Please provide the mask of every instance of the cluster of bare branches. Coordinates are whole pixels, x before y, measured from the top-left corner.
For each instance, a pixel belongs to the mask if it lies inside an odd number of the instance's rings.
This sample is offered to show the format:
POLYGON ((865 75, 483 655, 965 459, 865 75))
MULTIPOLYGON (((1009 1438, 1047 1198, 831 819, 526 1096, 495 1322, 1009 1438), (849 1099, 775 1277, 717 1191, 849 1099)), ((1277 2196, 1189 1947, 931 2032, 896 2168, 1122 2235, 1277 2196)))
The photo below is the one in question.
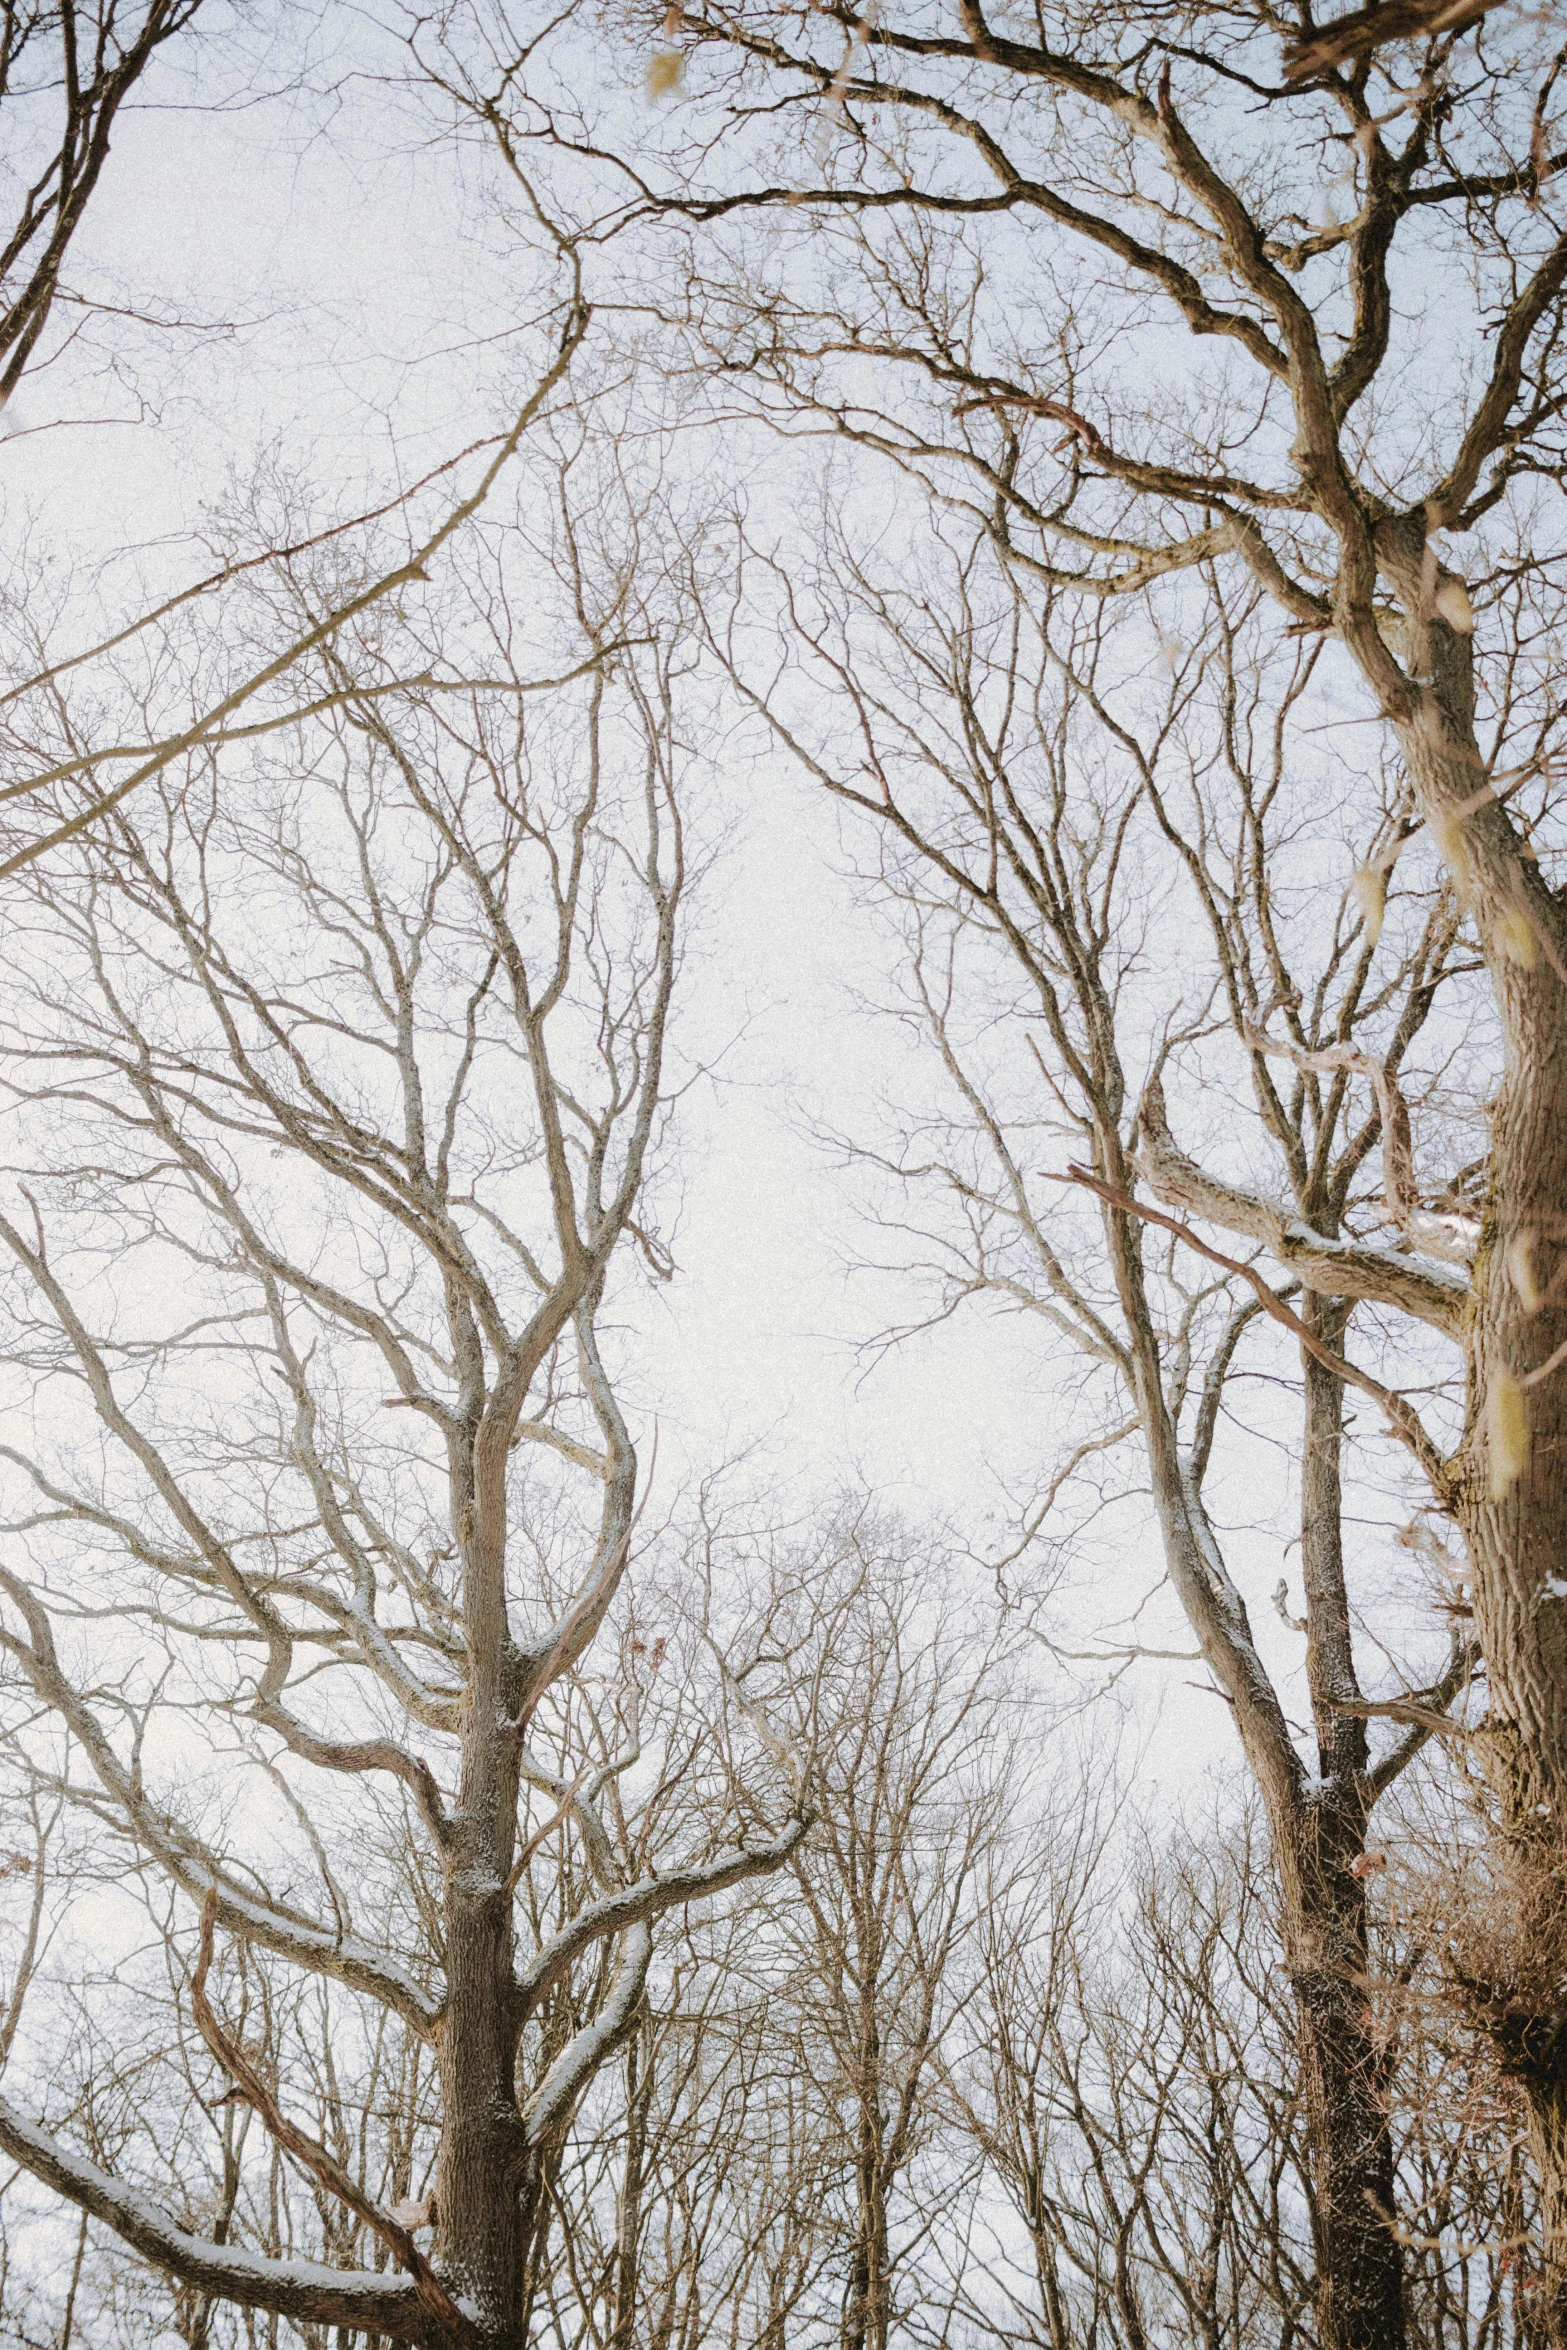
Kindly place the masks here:
MULTIPOLYGON (((737 1906, 703 1904, 664 1938, 627 2030, 547 2153, 548 2220, 534 2234, 528 2315, 532 2339, 605 2343, 1109 2342, 1320 2343, 1312 2172, 1296 2084, 1295 2025, 1260 1823, 1227 1808, 1175 1824, 1138 1813, 1098 1753, 1049 1728, 1015 1619, 975 1582, 959 1608, 932 1589, 958 1562, 856 1494, 779 1540, 764 1508, 711 1507, 643 1572, 604 1688, 623 1702, 641 1673, 641 1727, 666 1746, 675 1808, 693 1817, 715 1731, 713 1644, 726 1649, 728 1735, 762 1721, 797 1754, 817 1825, 781 1871, 737 1906)), ((415 2039, 381 2023, 365 2038, 337 1987, 302 1980, 264 1947, 236 1945, 214 1988, 228 2053, 216 2068, 191 2013, 203 1962, 172 1909, 148 1910, 142 1952, 92 1983, 97 2008, 61 2037, 57 2101, 100 2160, 149 2179, 205 2231, 350 2269, 375 2252, 372 2222, 268 2127, 259 2105, 220 2089, 236 2064, 290 2087, 293 2123, 364 2204, 423 2231, 441 2136, 437 2072, 415 2039)), ((1518 2255, 1534 2221, 1524 2113, 1447 2010, 1424 1955, 1420 1884, 1409 1872, 1377 1927, 1378 2035, 1396 2119, 1393 2161, 1413 2332, 1445 2350, 1534 2340, 1518 2255)), ((85 2228, 62 2234, 84 2339, 160 2322, 189 2342, 228 2338, 223 2300, 191 2284, 137 2283, 85 2228)), ((22 2338, 61 2330, 63 2274, 39 2278, 37 2202, 11 2188, 6 2311, 22 2338)), ((592 1972, 559 1987, 545 2031, 564 2046, 591 2024, 603 1982, 592 1972)), ((531 1858, 524 1904, 531 1919, 562 1901, 559 1873, 531 1858)), ((380 1871, 410 1866, 408 1822, 380 1825, 380 1871)), ((611 1837, 628 1869, 630 1818, 611 1837)))
MULTIPOLYGON (((897 1014, 928 1039, 933 1090, 884 1136, 851 1136, 937 1312, 994 1299, 1080 1352, 1076 1440, 1043 1462, 1026 1542, 1087 1483, 1074 1531, 1120 1498, 1105 1448, 1135 1435, 1166 1577, 1266 1806, 1295 2015, 1328 2340, 1397 2344, 1410 2324, 1391 2106, 1366 1997, 1375 1808, 1432 1738, 1462 1756, 1513 1935, 1497 1978, 1450 1977, 1527 2106, 1542 2198, 1527 2291, 1543 2339, 1567 2340, 1560 1815, 1567 1804, 1562 1489, 1567 1333, 1560 1283, 1567 949, 1556 859, 1562 290, 1562 53, 1552 23, 1530 10, 1370 11, 1333 25, 1297 9, 941 6, 671 9, 649 90, 682 93, 662 137, 618 143, 560 68, 487 85, 514 143, 598 144, 618 222, 664 265, 654 304, 712 405, 797 448, 831 447, 809 532, 757 504, 740 524, 733 602, 703 609, 713 653, 773 740, 845 808, 901 952, 897 1014), (1276 1570, 1292 1513, 1304 1609, 1309 1730, 1298 1728, 1235 1553, 1261 1531, 1255 1474, 1225 1513, 1215 1482, 1243 1456, 1226 1427, 1258 1357, 1299 1399, 1291 1467, 1269 1519, 1276 1570), (1369 1476, 1418 1573, 1412 1588, 1357 1599, 1347 1478, 1369 1476), (1408 1459, 1404 1483, 1363 1459, 1367 1408, 1408 1459)), ((1120 1558, 1121 1621, 1148 1600, 1137 1539, 1120 1558)), ((473 62, 461 98, 480 117, 484 64, 461 16, 445 34, 473 62)), ((1062 1378, 1043 1336, 1033 1377, 1062 1378)))
MULTIPOLYGON (((668 1025, 688 871, 678 664, 622 574, 596 574, 566 503, 542 531, 469 543, 466 600, 448 608, 443 646, 463 678, 409 688, 399 631, 338 633, 322 654, 310 731, 257 746, 241 771, 209 755, 74 842, 69 859, 31 864, 8 931, 17 990, 5 1043, 17 1143, 7 1358, 35 1435, 10 1445, 4 1649, 21 1703, 12 1757, 29 1782, 97 1826, 199 1913, 199 1947, 185 1951, 190 2019, 256 2126, 357 2222, 358 2262, 295 2262, 207 2239, 14 2106, 0 2108, 4 2146, 206 2297, 416 2339, 511 2327, 546 2229, 549 2149, 637 2010, 661 1914, 781 1865, 804 1832, 803 1802, 785 1781, 764 1820, 717 1787, 688 1820, 674 1748, 640 1792, 639 1669, 582 1715, 568 1698, 625 1575, 637 1524, 638 1461, 601 1320, 628 1251, 664 1270, 651 1189, 670 1089, 668 1025), (343 1989, 426 2052, 442 2098, 433 2194, 417 2215, 361 2185, 244 2037, 217 1952, 259 1952, 343 1989), (540 573, 560 572, 560 681, 528 674, 547 637, 540 573), (539 1868, 564 1838, 582 1860, 540 1889, 539 1868), (396 1823, 401 1860, 356 1857, 396 1823), (586 2010, 564 2036, 557 2025, 566 1984, 586 2010)), ((277 586, 285 629, 311 590, 291 569, 277 586)))
MULTIPOLYGON (((1559 675, 1567 50, 1522 0, 1464 7, 905 3, 528 13, 501 0, 394 25, 396 81, 515 227, 523 361, 501 416, 346 522, 310 494, 245 518, 189 581, 113 609, 23 562, 2 605, 0 968, 0 1760, 16 1826, 0 2145, 13 2164, 0 2305, 21 2337, 367 2338, 481 2345, 1295 2344, 1342 2350, 1567 2344, 1567 1084, 1559 675), (657 1499, 634 1285, 674 1277, 662 1178, 673 1149, 687 914, 736 739, 830 811, 886 964, 879 1015, 915 1042, 896 1096, 835 1138, 896 1337, 988 1314, 995 1378, 1027 1389, 1038 1434, 1002 1537, 895 1522, 862 1498, 792 1531, 781 1504, 657 1499), (1211 1836, 1124 1807, 1081 1719, 1161 1670, 1214 1702, 1246 1782, 1211 1836)), ((0 401, 49 351, 118 116, 199 20, 149 6, 38 10, 0 26, 0 109, 27 123, 0 283, 0 401)))

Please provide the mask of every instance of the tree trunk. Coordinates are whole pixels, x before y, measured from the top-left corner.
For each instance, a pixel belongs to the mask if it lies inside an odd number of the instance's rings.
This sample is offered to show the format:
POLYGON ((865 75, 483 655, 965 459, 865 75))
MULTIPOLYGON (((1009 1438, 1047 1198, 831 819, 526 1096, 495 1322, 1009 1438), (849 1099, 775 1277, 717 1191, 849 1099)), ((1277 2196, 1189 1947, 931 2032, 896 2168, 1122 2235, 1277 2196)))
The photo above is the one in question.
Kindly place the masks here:
POLYGON ((1530 2150, 1540 2178, 1539 2256, 1535 2275, 1526 2280, 1528 2336, 1545 2350, 1562 2350, 1567 2343, 1567 2074, 1557 2067, 1554 2077, 1527 2084, 1530 2150))
POLYGON ((880 2106, 881 2086, 880 2034, 872 2021, 862 2035, 856 2162, 856 2226, 845 2311, 844 2350, 886 2350, 888 2329, 889 2257, 886 2180, 883 2159, 884 2130, 880 2106))
POLYGON ((443 2124, 437 2182, 438 2268, 454 2297, 460 2299, 485 2340, 499 2350, 515 2350, 521 2302, 523 2244, 519 2194, 523 2141, 515 2087, 515 2038, 510 2019, 512 1954, 511 1904, 461 1882, 471 1872, 455 1871, 446 1902, 448 1997, 439 2047, 443 2124))
MULTIPOLYGON (((1342 1393, 1339 1381, 1303 1349, 1302 1559, 1307 1607, 1308 1663, 1319 1754, 1318 1786, 1307 1785, 1277 1693, 1260 1666, 1240 1594, 1218 1585, 1223 1562, 1196 1489, 1176 1468, 1176 1449, 1150 1348, 1139 1397, 1166 1553, 1177 1588, 1216 1677, 1234 1706, 1237 1727, 1267 1812, 1280 1879, 1284 1952, 1296 2002, 1309 2159, 1315 2187, 1320 2324, 1325 2350, 1401 2350, 1405 2339, 1401 2254, 1387 2221, 1394 2209, 1391 2150, 1367 1995, 1365 1891, 1350 1866, 1362 1851, 1370 1800, 1365 1723, 1339 1710, 1336 1699, 1359 1699, 1342 1556, 1342 1393)), ((1123 1221, 1109 1226, 1129 1328, 1146 1329, 1148 1313, 1136 1240, 1123 1221)), ((1348 1310, 1343 1301, 1307 1297, 1302 1310, 1327 1344, 1340 1345, 1348 1310)))
MULTIPOLYGON (((1308 1631, 1307 1665, 1319 1759, 1319 1790, 1299 1794, 1275 1826, 1284 1899, 1284 1942, 1297 2013, 1301 2090, 1314 2191, 1319 2327, 1325 2350, 1400 2350, 1405 2338, 1403 2255, 1389 2224, 1394 2208, 1393 2157, 1380 2056, 1367 1999, 1369 1956, 1364 1884, 1351 1868, 1364 1849, 1369 1803, 1366 1724, 1334 1701, 1359 1697, 1342 1552, 1342 1386, 1318 1359, 1303 1349, 1302 1563, 1308 1631)), ((1336 1352, 1341 1349, 1349 1311, 1341 1301, 1306 1298, 1307 1325, 1336 1352)))
POLYGON ((653 2084, 651 2044, 644 2048, 645 2033, 639 2028, 631 2034, 626 2057, 626 2098, 627 2132, 625 2159, 617 2212, 617 2234, 607 2350, 633 2350, 641 2289, 642 2218, 648 2123, 653 2084))
POLYGON ((1402 2254, 1388 2222, 1394 2207, 1393 2156, 1379 2050, 1372 2035, 1364 1987, 1364 1926, 1349 1903, 1333 1904, 1320 1893, 1286 1928, 1286 1946, 1294 1952, 1289 1970, 1297 2010, 1301 2092, 1314 2194, 1314 2226, 1319 2284, 1317 2319, 1324 2350, 1401 2350, 1405 2337, 1402 2254), (1316 1965, 1305 1963, 1308 1951, 1322 1954, 1316 1965))
POLYGON ((471 1888, 467 1869, 453 1872, 446 1903, 448 1997, 439 2046, 443 2125, 437 2180, 438 2271, 494 2350, 517 2350, 523 2249, 519 2191, 523 2141, 515 2087, 515 2039, 510 2017, 512 1953, 511 1902, 471 1888))
MULTIPOLYGON (((1504 1069, 1492 1116, 1491 1178, 1468 1330, 1469 1426, 1453 1500, 1472 1554, 1477 1634, 1488 1667, 1490 1735, 1505 1826, 1555 1813, 1567 1791, 1567 1362, 1532 1387, 1530 1380, 1567 1340, 1567 923, 1528 843, 1487 787, 1476 729, 1473 653, 1470 637, 1432 614, 1421 633, 1426 682, 1417 715, 1399 724, 1400 745, 1421 810, 1480 936, 1503 1032, 1504 1069)), ((1423 533, 1410 524, 1378 533, 1378 554, 1408 613, 1419 613, 1426 593, 1423 533)))
POLYGON ((1378 561, 1413 621, 1410 667, 1423 674, 1419 712, 1398 722, 1400 744, 1421 810, 1480 936, 1501 1024, 1505 1066, 1493 1109, 1490 1180, 1467 1328, 1467 1428, 1449 1502, 1466 1538, 1472 1574, 1475 1630, 1487 1673, 1488 1710, 1476 1751, 1496 1798, 1498 1896, 1509 1912, 1491 1981, 1467 1980, 1477 2020, 1491 2032, 1501 2064, 1527 2094, 1543 2206, 1537 2294, 1545 2341, 1567 2345, 1567 2067, 1556 2049, 1567 2023, 1561 1991, 1567 1965, 1567 920, 1511 812, 1487 790, 1476 728, 1473 650, 1469 635, 1429 610, 1431 583, 1421 522, 1412 519, 1378 528, 1378 561))
POLYGON ((861 2125, 861 2152, 857 2167, 857 2223, 851 2263, 844 2332, 845 2350, 886 2350, 888 2330, 888 2251, 886 2201, 874 2148, 867 2145, 872 2133, 868 2120, 861 2125))
POLYGON ((438 2271, 490 2350, 520 2350, 526 2244, 521 2193, 527 2148, 518 2100, 513 1893, 507 1881, 514 1854, 519 1791, 519 1740, 505 1725, 516 1719, 523 1688, 523 1663, 506 1634, 502 1543, 473 1534, 471 1506, 458 1512, 459 1538, 465 1535, 469 1666, 458 1801, 445 1858, 444 1914, 447 1994, 437 2046, 443 2117, 436 2190, 438 2271))

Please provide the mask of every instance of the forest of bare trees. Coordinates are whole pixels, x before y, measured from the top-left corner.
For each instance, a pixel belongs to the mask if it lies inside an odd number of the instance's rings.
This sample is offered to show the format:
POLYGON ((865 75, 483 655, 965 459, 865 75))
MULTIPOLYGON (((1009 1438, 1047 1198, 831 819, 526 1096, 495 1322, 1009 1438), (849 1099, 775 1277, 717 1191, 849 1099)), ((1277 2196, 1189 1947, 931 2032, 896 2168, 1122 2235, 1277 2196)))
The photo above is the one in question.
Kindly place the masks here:
POLYGON ((1562 870, 1567 64, 1560 14, 1531 0, 1287 0, 522 1, 40 0, 0 18, 0 380, 8 556, 0 614, 0 2333, 23 2350, 379 2350, 1567 2350, 1567 884, 1562 870))

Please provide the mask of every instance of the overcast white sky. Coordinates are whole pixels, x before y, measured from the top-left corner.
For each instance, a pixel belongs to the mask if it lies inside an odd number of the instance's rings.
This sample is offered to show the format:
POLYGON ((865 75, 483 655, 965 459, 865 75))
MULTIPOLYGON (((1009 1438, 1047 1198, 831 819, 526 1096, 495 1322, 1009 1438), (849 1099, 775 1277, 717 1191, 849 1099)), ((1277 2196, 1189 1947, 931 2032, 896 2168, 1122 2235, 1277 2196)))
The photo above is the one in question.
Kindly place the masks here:
MULTIPOLYGON (((102 194, 72 261, 74 284, 193 321, 244 321, 235 335, 135 335, 135 390, 89 367, 85 348, 21 389, 0 454, 7 526, 14 538, 26 518, 85 563, 134 545, 152 577, 189 576, 188 536, 269 443, 285 468, 382 491, 475 436, 475 401, 504 364, 508 271, 474 192, 367 83, 336 114, 292 99, 221 114, 139 108, 123 120, 102 194), (54 426, 59 415, 112 420, 54 426)), ((679 1282, 647 1311, 648 1397, 657 1407, 668 1469, 702 1467, 750 1439, 766 1435, 773 1464, 818 1488, 855 1471, 907 1508, 949 1511, 981 1540, 998 1497, 991 1477, 1044 1473, 1055 1445, 1048 1360, 1028 1326, 974 1312, 870 1365, 855 1348, 884 1318, 917 1302, 845 1276, 856 1235, 835 1170, 801 1123, 802 1099, 838 1127, 854 1128, 870 1094, 903 1082, 885 1031, 851 1008, 846 990, 873 982, 880 947, 835 870, 836 821, 780 767, 739 765, 732 781, 739 827, 710 896, 704 957, 692 977, 713 1035, 750 1013, 719 1086, 694 1098, 688 1121, 679 1282)), ((1223 1706, 1190 1692, 1198 1667, 1141 1668, 1140 1726, 1162 1706, 1164 1779, 1231 1751, 1223 1706)), ((1274 1662, 1298 1664, 1303 1644, 1276 1620, 1265 1596, 1288 1561, 1268 1537, 1251 1546, 1256 1627, 1274 1662)), ((1077 1593, 1060 1619, 1069 1639, 1091 1628, 1096 1595, 1077 1593)), ((1151 1524, 1121 1589, 1155 1578, 1156 1543, 1151 1524)), ((1154 1636, 1185 1646, 1175 1610, 1164 1602, 1148 1620, 1154 1636)))

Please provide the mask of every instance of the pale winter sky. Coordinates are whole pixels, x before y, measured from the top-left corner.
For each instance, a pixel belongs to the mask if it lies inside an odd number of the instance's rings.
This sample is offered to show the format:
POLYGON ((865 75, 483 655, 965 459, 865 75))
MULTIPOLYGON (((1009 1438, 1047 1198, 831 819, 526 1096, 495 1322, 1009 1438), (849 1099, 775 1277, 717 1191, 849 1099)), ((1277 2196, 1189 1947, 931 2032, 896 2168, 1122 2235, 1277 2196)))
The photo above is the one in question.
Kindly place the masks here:
MULTIPOLYGON (((350 88, 341 111, 289 99, 224 113, 138 109, 123 119, 105 185, 72 262, 73 281, 138 309, 240 324, 236 334, 134 335, 135 389, 91 367, 85 346, 22 387, 0 455, 7 527, 14 539, 26 522, 84 564, 127 545, 159 583, 201 568, 188 536, 267 445, 316 484, 341 480, 347 501, 415 474, 483 429, 485 396, 505 368, 506 250, 444 150, 418 144, 414 119, 366 81, 350 88)), ((973 1311, 873 1363, 855 1349, 882 1321, 914 1312, 915 1296, 846 1277, 857 1234, 834 1165, 806 1131, 802 1103, 837 1128, 862 1127, 868 1098, 912 1081, 886 1031, 851 1007, 852 988, 873 989, 884 950, 837 872, 835 819, 780 765, 740 761, 733 775, 736 833, 708 897, 703 955, 690 975, 713 1038, 747 1020, 726 1061, 724 1082, 689 1105, 679 1282, 646 1310, 644 1395, 659 1411, 663 1475, 698 1470, 760 1436, 772 1468, 819 1490, 854 1471, 907 1509, 952 1512, 979 1545, 998 1527, 995 1479, 1044 1475, 1054 1454, 1053 1371, 1037 1334, 1019 1321, 973 1311)), ((1145 1734, 1158 1719, 1162 1782, 1172 1785, 1231 1748, 1222 1705, 1192 1691, 1198 1666, 1143 1666, 1121 1689, 1145 1734)), ((1267 1535, 1236 1556, 1269 1661, 1294 1667, 1304 1646, 1273 1614, 1267 1595, 1290 1561, 1267 1535)), ((1057 1623, 1068 1642, 1088 1635, 1102 1603, 1092 1589, 1063 1593, 1057 1623)), ((1118 1599, 1158 1578, 1151 1523, 1118 1581, 1118 1599)), ((1174 1606, 1160 1600, 1142 1625, 1150 1639, 1187 1646, 1174 1606)), ((766 498, 766 461, 755 455, 751 495, 766 498)))

